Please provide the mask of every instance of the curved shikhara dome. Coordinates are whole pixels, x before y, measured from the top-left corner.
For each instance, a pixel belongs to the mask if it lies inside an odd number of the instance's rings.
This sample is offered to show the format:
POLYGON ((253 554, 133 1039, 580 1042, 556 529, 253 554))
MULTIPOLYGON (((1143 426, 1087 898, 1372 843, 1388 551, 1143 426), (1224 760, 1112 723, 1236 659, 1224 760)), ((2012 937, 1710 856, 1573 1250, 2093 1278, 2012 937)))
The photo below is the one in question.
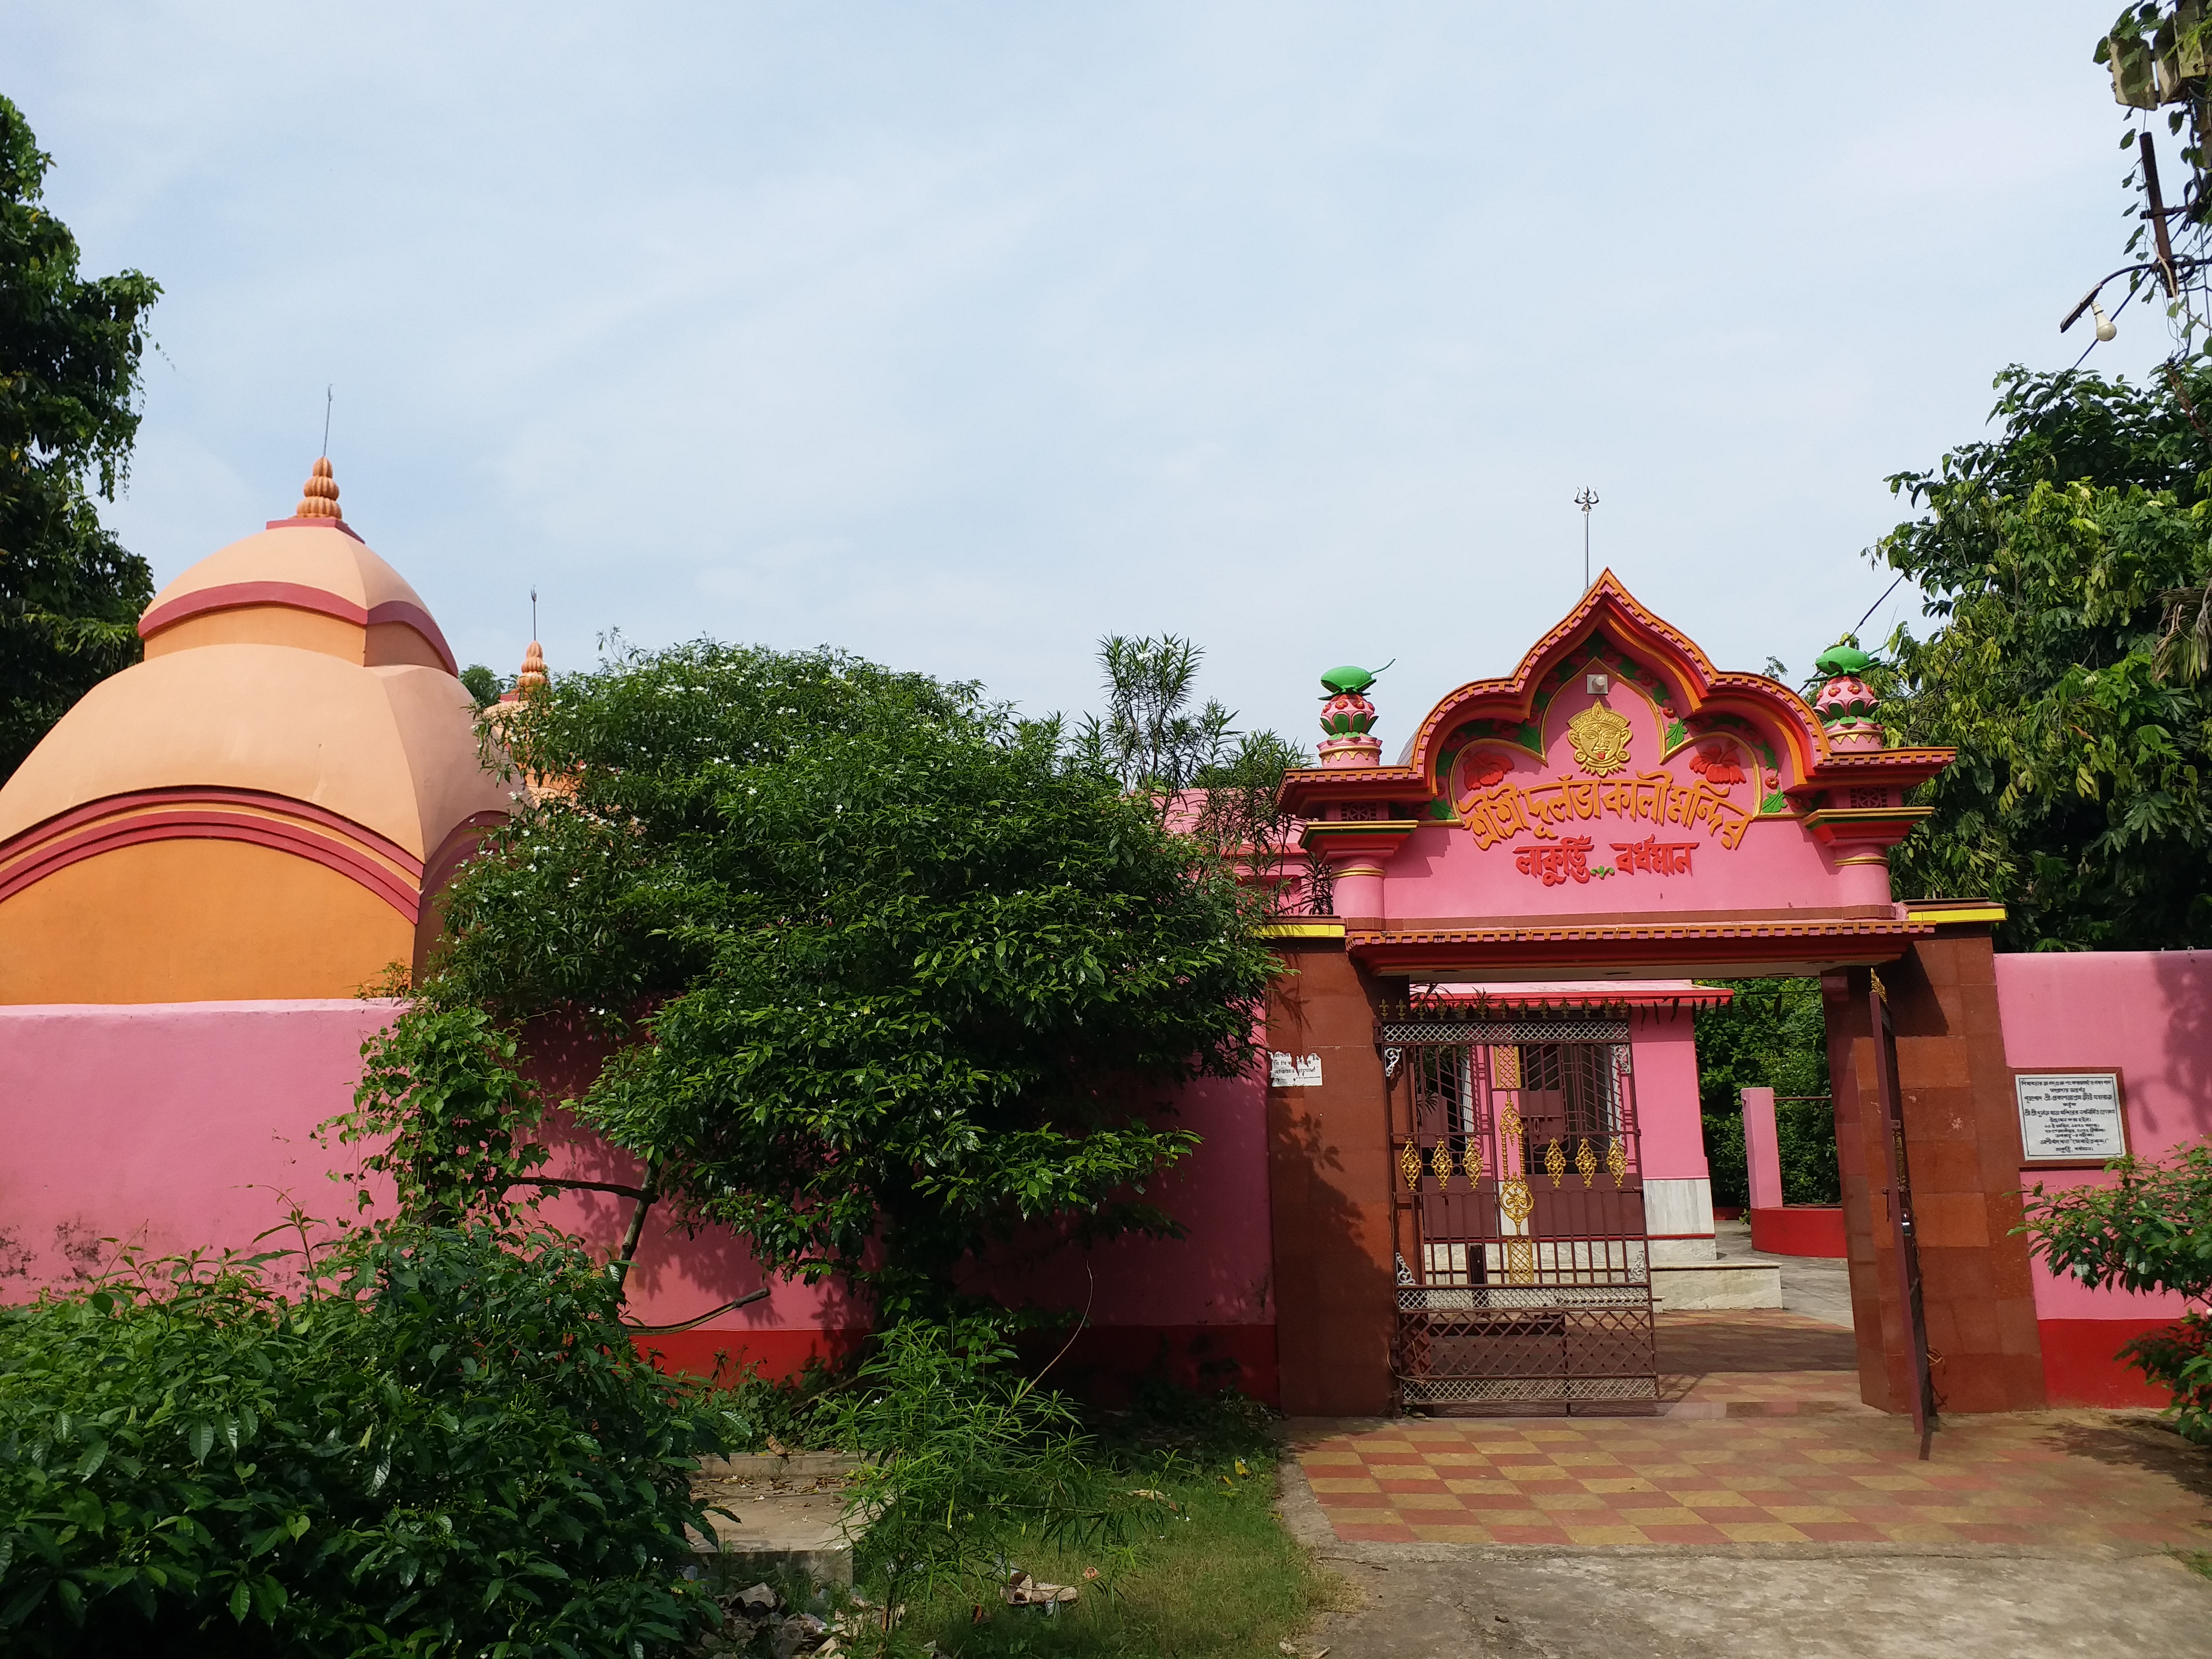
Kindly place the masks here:
POLYGON ((344 996, 418 962, 436 923, 430 899, 485 829, 512 808, 512 789, 481 764, 473 705, 437 624, 411 586, 343 521, 328 462, 320 460, 295 514, 213 554, 166 586, 140 620, 146 660, 94 687, 48 734, 0 791, 0 1002, 124 1002, 344 996))

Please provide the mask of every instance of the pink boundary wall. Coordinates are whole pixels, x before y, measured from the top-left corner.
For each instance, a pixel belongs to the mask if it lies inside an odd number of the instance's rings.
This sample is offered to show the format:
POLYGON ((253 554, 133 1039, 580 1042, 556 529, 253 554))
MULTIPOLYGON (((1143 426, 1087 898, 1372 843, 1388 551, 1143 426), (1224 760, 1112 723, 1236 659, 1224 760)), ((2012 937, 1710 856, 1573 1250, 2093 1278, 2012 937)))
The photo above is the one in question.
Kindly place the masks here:
POLYGON ((1781 1208, 1784 1204, 1774 1092, 1771 1088, 1746 1086, 1740 1091, 1747 1158, 1749 1207, 1753 1209, 1781 1208))
MULTIPOLYGON (((2000 953, 1994 961, 2007 1063, 2015 1071, 2106 1069, 2119 1072, 2131 1151, 2150 1159, 2212 1133, 2212 951, 2000 953)), ((2089 1288, 2048 1272, 2038 1261, 2033 1291, 2051 1404, 2164 1403, 2112 1357, 2127 1338, 2180 1317, 2185 1304, 2179 1296, 2142 1296, 2089 1288)), ((2109 1181, 2099 1170, 2022 1170, 2022 1185, 2065 1188, 2109 1181)))
MULTIPOLYGON (((252 1241, 283 1221, 291 1202, 323 1218, 349 1214, 355 1189, 329 1177, 359 1168, 351 1151, 314 1142, 314 1126, 348 1109, 359 1072, 361 1044, 401 1006, 387 1000, 0 1007, 0 1298, 14 1301, 86 1280, 122 1242, 146 1254, 285 1248, 291 1236, 252 1241)), ((1189 1230, 1183 1241, 1121 1241, 1079 1256, 1070 1251, 1012 1255, 993 1269, 1001 1285, 1046 1305, 1090 1306, 1090 1327, 1067 1364, 1110 1373, 1162 1365, 1185 1382, 1236 1375, 1246 1389, 1272 1397, 1276 1378, 1263 1088, 1257 1079, 1201 1082, 1178 1096, 1177 1119, 1204 1142, 1152 1196, 1189 1230)), ((778 1281, 766 1301, 648 1343, 678 1367, 708 1371, 721 1352, 780 1376, 856 1340, 866 1314, 833 1288, 778 1281)), ((691 1237, 650 1220, 634 1273, 632 1316, 646 1325, 680 1322, 762 1285, 764 1275, 738 1240, 718 1229, 691 1237)), ((546 1218, 610 1249, 628 1218, 627 1202, 612 1195, 574 1193, 544 1206, 546 1218)), ((594 1141, 558 1139, 552 1174, 620 1179, 635 1172, 594 1141)))

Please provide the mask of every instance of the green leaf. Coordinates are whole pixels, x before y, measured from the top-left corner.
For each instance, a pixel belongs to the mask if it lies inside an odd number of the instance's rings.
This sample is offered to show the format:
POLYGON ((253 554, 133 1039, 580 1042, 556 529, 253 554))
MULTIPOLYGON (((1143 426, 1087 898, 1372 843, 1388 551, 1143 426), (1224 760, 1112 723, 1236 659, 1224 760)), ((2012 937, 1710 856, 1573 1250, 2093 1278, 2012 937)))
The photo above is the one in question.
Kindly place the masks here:
POLYGON ((235 1622, 243 1623, 251 1607, 252 1595, 248 1584, 242 1581, 234 1586, 228 1601, 229 1608, 235 1622))

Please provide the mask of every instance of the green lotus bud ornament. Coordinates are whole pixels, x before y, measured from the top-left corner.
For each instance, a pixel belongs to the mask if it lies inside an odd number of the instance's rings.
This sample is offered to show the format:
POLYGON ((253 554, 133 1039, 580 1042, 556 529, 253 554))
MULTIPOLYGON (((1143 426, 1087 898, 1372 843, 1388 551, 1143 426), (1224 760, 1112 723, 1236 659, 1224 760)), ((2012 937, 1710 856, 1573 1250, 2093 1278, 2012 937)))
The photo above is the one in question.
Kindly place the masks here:
POLYGON ((1831 678, 1844 677, 1859 678, 1877 661, 1871 654, 1848 645, 1838 644, 1820 653, 1814 661, 1816 671, 1831 678))
POLYGON ((1382 669, 1370 672, 1356 665, 1347 665, 1329 670, 1320 678, 1328 697, 1361 695, 1372 687, 1379 675, 1395 663, 1395 659, 1382 669))

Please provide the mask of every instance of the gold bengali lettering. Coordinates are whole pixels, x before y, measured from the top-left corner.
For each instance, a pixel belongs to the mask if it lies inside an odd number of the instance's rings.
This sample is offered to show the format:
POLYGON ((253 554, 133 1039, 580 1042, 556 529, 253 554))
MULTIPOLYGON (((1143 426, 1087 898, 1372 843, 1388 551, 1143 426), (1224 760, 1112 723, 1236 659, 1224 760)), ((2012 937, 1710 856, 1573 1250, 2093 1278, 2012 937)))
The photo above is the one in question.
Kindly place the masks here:
MULTIPOLYGON (((1683 785, 1664 772, 1652 772, 1611 781, 1572 777, 1527 787, 1505 781, 1472 794, 1460 806, 1461 817, 1482 850, 1514 839, 1524 830, 1539 841, 1559 841, 1559 826, 1610 817, 1665 826, 1692 827, 1702 824, 1728 851, 1737 848, 1753 816, 1699 777, 1693 784, 1683 785)), ((1540 873, 1541 866, 1524 868, 1524 873, 1540 873)))

